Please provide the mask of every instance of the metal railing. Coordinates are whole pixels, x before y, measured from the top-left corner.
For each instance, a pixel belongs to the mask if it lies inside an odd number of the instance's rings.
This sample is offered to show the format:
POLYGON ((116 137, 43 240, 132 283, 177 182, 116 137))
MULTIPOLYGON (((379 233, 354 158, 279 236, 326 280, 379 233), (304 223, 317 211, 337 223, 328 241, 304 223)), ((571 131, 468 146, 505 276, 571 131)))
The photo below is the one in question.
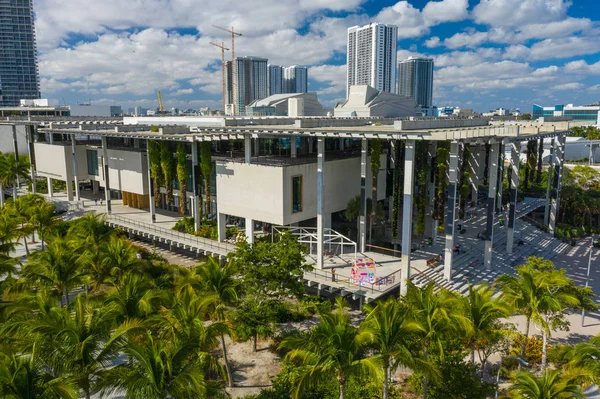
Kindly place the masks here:
MULTIPOLYGON (((323 245, 324 255, 331 256, 339 256, 348 253, 353 253, 355 258, 357 257, 357 244, 345 236, 330 228, 324 228, 323 239, 323 245)), ((317 228, 313 227, 274 226, 272 227, 272 241, 275 241, 275 235, 279 233, 288 232, 297 237, 298 243, 304 244, 309 246, 309 255, 317 255, 317 242, 318 244, 317 228)))
POLYGON ((340 285, 348 288, 352 287, 356 287, 360 290, 368 290, 372 293, 377 292, 381 294, 395 288, 400 283, 400 270, 398 270, 382 277, 376 276, 374 282, 358 282, 350 276, 336 272, 335 275, 335 282, 332 278, 332 274, 330 271, 317 269, 316 268, 312 270, 304 273, 305 279, 307 279, 307 275, 311 275, 315 277, 323 278, 325 281, 330 283, 330 286, 339 288, 340 285))
POLYGON ((234 250, 235 246, 232 244, 224 243, 205 238, 192 235, 174 230, 164 228, 151 224, 141 222, 128 218, 116 215, 110 215, 106 217, 106 221, 126 228, 131 228, 138 229, 145 233, 153 234, 162 238, 173 240, 179 240, 180 243, 184 245, 192 245, 202 249, 212 251, 219 254, 226 255, 234 250))

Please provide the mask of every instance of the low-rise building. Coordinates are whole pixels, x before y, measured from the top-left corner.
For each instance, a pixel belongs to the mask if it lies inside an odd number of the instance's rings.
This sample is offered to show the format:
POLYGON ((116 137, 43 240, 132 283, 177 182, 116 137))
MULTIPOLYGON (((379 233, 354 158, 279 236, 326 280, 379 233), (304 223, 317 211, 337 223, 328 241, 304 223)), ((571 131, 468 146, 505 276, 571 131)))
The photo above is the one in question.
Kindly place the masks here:
POLYGON ((319 101, 316 93, 311 92, 309 93, 300 93, 278 94, 259 100, 254 101, 246 107, 246 116, 290 116, 294 117, 301 116, 325 116, 326 113, 322 105, 319 101))
POLYGON ((375 117, 398 118, 414 116, 421 116, 421 108, 413 98, 377 90, 367 85, 350 86, 348 99, 334 108, 334 116, 339 117, 375 117))
POLYGON ((585 122, 591 124, 600 125, 600 104, 580 106, 576 106, 572 104, 563 105, 561 104, 553 106, 542 106, 537 104, 533 104, 532 119, 555 117, 569 117, 574 121, 585 122))

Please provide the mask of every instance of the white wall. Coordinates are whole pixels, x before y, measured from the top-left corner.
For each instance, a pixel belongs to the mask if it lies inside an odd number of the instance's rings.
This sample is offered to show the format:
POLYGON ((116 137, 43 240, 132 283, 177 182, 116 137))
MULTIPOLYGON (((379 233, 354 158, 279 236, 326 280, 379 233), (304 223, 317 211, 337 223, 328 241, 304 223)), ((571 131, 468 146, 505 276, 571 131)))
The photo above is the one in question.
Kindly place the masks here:
MULTIPOLYGON (((239 217, 250 218, 260 221, 283 225, 294 223, 316 217, 316 194, 317 164, 315 163, 278 167, 222 161, 218 161, 216 166, 217 180, 217 207, 219 212, 239 217), (293 176, 303 176, 302 200, 303 208, 302 212, 292 214, 292 180, 293 176)), ((333 160, 325 163, 324 191, 324 212, 329 213, 345 210, 349 200, 360 194, 360 158, 347 158, 349 159, 333 160)), ((382 156, 378 182, 378 200, 384 199, 386 186, 385 155, 382 156)), ((369 160, 367 172, 367 197, 371 195, 370 187, 372 183, 369 160)))
MULTIPOLYGON (((110 185, 111 189, 129 192, 148 196, 147 161, 145 151, 108 149, 110 185)), ((41 143, 35 143, 35 152, 38 176, 50 177, 61 180, 73 179, 73 170, 72 149, 71 145, 64 145, 41 143)), ((84 145, 77 145, 76 150, 78 180, 97 180, 104 188, 103 148, 84 145), (98 151, 98 176, 88 175, 87 162, 87 149, 98 151)))
POLYGON ((70 145, 53 145, 41 142, 34 143, 34 148, 36 163, 36 171, 38 176, 47 177, 67 181, 68 177, 67 176, 72 174, 72 154, 70 145))
POLYGON ((282 195, 283 191, 283 168, 277 167, 221 161, 216 161, 217 208, 218 212, 239 217, 248 217, 257 220, 277 224, 284 224, 282 195))
MULTIPOLYGON (((12 130, 12 126, 4 125, 0 125, 0 152, 5 153, 14 153, 14 148, 12 130)), ((17 125, 17 140, 19 155, 28 154, 28 149, 26 139, 26 131, 25 126, 21 125, 22 126, 17 125)))

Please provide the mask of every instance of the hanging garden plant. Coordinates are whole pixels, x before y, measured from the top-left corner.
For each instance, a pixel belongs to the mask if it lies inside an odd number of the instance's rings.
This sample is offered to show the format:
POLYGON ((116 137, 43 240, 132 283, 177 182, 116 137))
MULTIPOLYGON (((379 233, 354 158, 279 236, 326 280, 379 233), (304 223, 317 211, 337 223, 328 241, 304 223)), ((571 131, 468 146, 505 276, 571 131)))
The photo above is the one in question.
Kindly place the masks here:
POLYGON ((188 175, 187 170, 187 163, 185 145, 184 143, 179 143, 177 146, 177 150, 176 154, 177 158, 177 176, 179 183, 179 214, 185 215, 187 211, 187 179, 188 175))
POLYGON ((444 226, 445 206, 446 192, 448 184, 447 175, 449 155, 449 142, 446 141, 438 143, 436 155, 437 172, 435 196, 434 206, 435 210, 434 215, 434 219, 438 221, 439 224, 438 229, 439 232, 443 232, 444 226))
POLYGON ((425 233, 426 227, 427 194, 427 184, 429 173, 429 165, 427 153, 428 147, 428 143, 424 141, 418 141, 415 148, 416 162, 415 181, 417 188, 416 198, 415 199, 417 211, 416 230, 417 235, 421 236, 425 233))
POLYGON ((150 140, 148 144, 150 167, 150 175, 153 183, 151 189, 153 193, 154 201, 154 205, 159 208, 161 204, 160 187, 162 174, 161 173, 161 147, 160 143, 154 140, 150 140))
POLYGON ((371 147, 370 156, 370 162, 372 178, 371 201, 376 206, 372 206, 372 211, 370 215, 369 242, 372 243, 372 235, 373 227, 376 221, 377 197, 377 189, 379 170, 381 166, 381 154, 382 144, 381 139, 373 139, 370 143, 371 147))
POLYGON ((164 141, 160 143, 161 148, 160 155, 161 163, 160 161, 161 166, 163 181, 166 191, 167 205, 173 204, 173 175, 174 167, 173 154, 171 146, 171 143, 164 141))
POLYGON ((460 173, 459 186, 459 193, 460 197, 459 204, 459 213, 458 218, 462 220, 465 216, 465 206, 471 190, 469 183, 471 172, 470 168, 468 167, 471 154, 469 144, 465 144, 463 151, 461 164, 459 169, 460 173))
POLYGON ((395 159, 396 159, 394 171, 393 203, 392 214, 392 237, 396 240, 398 237, 398 223, 402 201, 403 189, 403 176, 404 166, 403 168, 405 149, 405 141, 396 140, 395 145, 395 159))
POLYGON ((211 201, 210 182, 212 171, 212 161, 211 157, 212 149, 212 144, 209 142, 202 142, 200 145, 200 167, 203 178, 204 186, 204 193, 205 199, 204 199, 206 214, 209 215, 211 211, 211 201))

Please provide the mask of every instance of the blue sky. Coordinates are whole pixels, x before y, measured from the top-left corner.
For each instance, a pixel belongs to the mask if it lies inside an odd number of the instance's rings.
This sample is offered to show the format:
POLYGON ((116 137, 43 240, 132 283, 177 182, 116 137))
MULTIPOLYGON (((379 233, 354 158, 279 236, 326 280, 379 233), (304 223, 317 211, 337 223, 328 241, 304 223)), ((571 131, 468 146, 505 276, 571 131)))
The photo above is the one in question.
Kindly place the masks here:
POLYGON ((231 38, 211 25, 233 26, 244 35, 235 42, 236 55, 259 55, 281 65, 305 65, 309 67, 309 91, 316 91, 324 105, 331 106, 344 99, 346 75, 345 60, 347 27, 373 22, 391 23, 399 26, 398 60, 413 55, 425 55, 435 58, 434 104, 441 106, 459 106, 485 111, 499 107, 517 107, 529 113, 533 102, 548 105, 563 103, 585 104, 600 100, 600 11, 595 0, 444 0, 440 1, 314 0, 268 0, 241 2, 234 0, 79 0, 75 3, 62 0, 34 0, 42 92, 42 96, 70 104, 91 100, 92 104, 156 107, 156 90, 161 90, 166 107, 195 108, 204 107, 221 108, 220 50, 210 45, 211 41, 223 41, 229 47, 231 38))

